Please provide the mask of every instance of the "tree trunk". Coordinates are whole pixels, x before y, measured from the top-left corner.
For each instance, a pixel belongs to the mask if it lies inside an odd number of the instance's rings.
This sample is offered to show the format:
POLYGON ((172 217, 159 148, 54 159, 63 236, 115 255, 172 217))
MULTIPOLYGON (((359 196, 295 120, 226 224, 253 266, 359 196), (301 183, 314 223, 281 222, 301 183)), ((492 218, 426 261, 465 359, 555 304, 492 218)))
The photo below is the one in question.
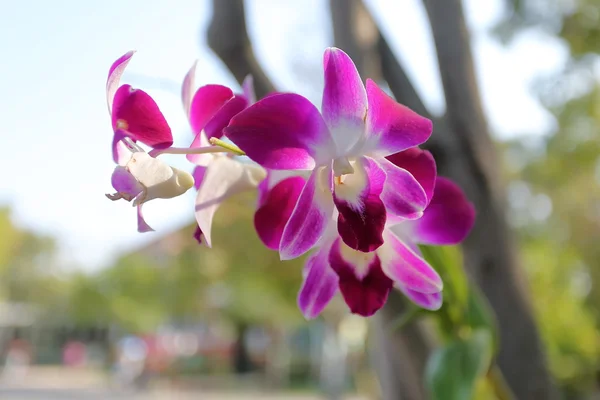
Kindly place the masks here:
POLYGON ((505 198, 504 189, 500 179, 498 156, 487 126, 479 95, 471 52, 469 34, 466 26, 461 0, 424 0, 433 33, 446 102, 446 121, 452 137, 447 146, 437 148, 440 171, 458 182, 475 205, 477 212, 477 219, 473 231, 464 243, 465 264, 470 276, 484 292, 495 312, 499 323, 500 345, 498 364, 515 395, 520 399, 552 399, 558 396, 546 366, 545 355, 529 302, 512 235, 505 218, 505 198))

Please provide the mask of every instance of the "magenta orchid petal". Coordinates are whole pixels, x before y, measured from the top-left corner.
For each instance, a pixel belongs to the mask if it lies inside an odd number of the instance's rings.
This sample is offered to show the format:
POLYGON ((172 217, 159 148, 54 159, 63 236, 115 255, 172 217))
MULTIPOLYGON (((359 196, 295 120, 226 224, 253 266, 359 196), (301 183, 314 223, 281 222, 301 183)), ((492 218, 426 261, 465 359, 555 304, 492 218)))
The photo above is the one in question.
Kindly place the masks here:
POLYGON ((197 61, 196 60, 184 78, 181 91, 182 104, 189 121, 190 117, 190 112, 192 100, 194 92, 195 82, 195 73, 197 65, 197 61))
POLYGON ((228 127, 224 130, 226 135, 253 160, 264 167, 270 169, 289 169, 293 170, 312 169, 317 165, 323 164, 332 159, 333 144, 331 136, 324 121, 316 107, 305 98, 298 94, 278 94, 264 98, 232 118, 228 127))
POLYGON ((207 167, 203 166, 196 166, 193 171, 192 175, 194 179, 194 186, 196 190, 198 190, 204 178, 206 171, 207 167))
POLYGON ((210 139, 214 137, 220 139, 223 135, 223 130, 230 122, 231 118, 246 108, 248 103, 245 97, 237 95, 232 98, 222 106, 208 122, 204 128, 205 133, 207 138, 210 139))
POLYGON ((255 214, 254 219, 254 224, 259 237, 267 247, 273 250, 278 250, 280 244, 284 229, 294 209, 306 182, 304 178, 299 176, 295 176, 283 180, 275 185, 268 193, 262 204, 255 214))
POLYGON ((345 244, 354 249, 364 252, 373 251, 383 244, 383 238, 382 234, 386 221, 386 213, 385 206, 380 196, 383 190, 386 177, 385 173, 372 159, 364 157, 359 159, 354 166, 355 173, 336 178, 342 181, 335 185, 334 202, 339 212, 338 221, 338 231, 345 244))
POLYGON ((112 113, 113 103, 113 99, 118 88, 120 83, 120 79, 126 67, 131 59, 135 53, 135 51, 129 51, 122 56, 117 59, 110 67, 106 85, 106 93, 108 109, 109 113, 112 113))
POLYGON ((431 201, 433 194, 437 173, 437 169, 435 161, 432 155, 429 151, 421 149, 417 147, 413 147, 404 151, 396 153, 385 158, 396 166, 408 171, 416 179, 423 189, 427 197, 427 204, 431 201))
POLYGON ((364 135, 365 129, 364 121, 367 110, 367 96, 364 85, 355 65, 349 56, 341 50, 336 48, 327 48, 323 56, 324 78, 324 88, 322 102, 322 115, 329 128, 336 143, 339 155, 347 153, 364 135))
POLYGON ((149 146, 156 148, 165 148, 170 147, 173 143, 173 139, 170 127, 164 117, 155 101, 148 94, 143 91, 138 89, 134 89, 129 85, 122 85, 117 91, 114 98, 112 120, 114 130, 122 129, 128 136, 149 146))
POLYGON ((429 205, 420 219, 406 222, 412 224, 412 231, 415 239, 418 243, 436 245, 450 245, 460 243, 468 234, 474 225, 475 219, 475 210, 472 204, 468 200, 460 187, 450 180, 439 176, 437 179, 433 197, 429 205))
POLYGON ((402 285, 395 285, 407 298, 420 307, 428 310, 435 311, 441 308, 443 301, 443 296, 442 292, 432 293, 423 293, 412 290, 402 287, 402 285))
POLYGON ((381 196, 382 200, 390 214, 403 219, 415 219, 421 217, 428 201, 426 192, 414 176, 408 171, 395 165, 389 161, 380 157, 377 161, 386 174, 385 186, 381 196))
POLYGON ((424 143, 431 135, 433 126, 431 120, 424 118, 407 107, 398 103, 377 86, 378 85, 368 78, 366 86, 368 101, 368 109, 366 122, 369 141, 375 141, 375 150, 382 156, 393 154, 424 143))
POLYGON ((222 85, 211 84, 203 86, 198 89, 193 97, 190 107, 189 118, 193 133, 197 135, 204 129, 206 125, 215 115, 234 95, 231 89, 222 85))
POLYGON ((111 183, 113 187, 121 196, 123 198, 128 201, 132 200, 137 196, 144 190, 144 186, 140 183, 137 180, 125 167, 119 165, 115 169, 111 177, 111 183))
POLYGON ((305 185, 300 195, 293 211, 284 229, 281 239, 279 248, 280 258, 286 260, 298 257, 310 250, 321 238, 332 218, 334 207, 331 194, 331 190, 333 175, 331 168, 321 167, 313 171, 305 185))
POLYGON ((386 275, 398 284, 408 289, 422 293, 436 293, 441 291, 443 287, 442 281, 439 275, 426 261, 403 242, 389 230, 384 231, 385 244, 378 249, 377 253, 381 260, 382 268, 386 275))
POLYGON ((333 245, 329 254, 329 263, 338 276, 339 280, 339 287, 344 299, 352 313, 367 317, 372 315, 382 307, 387 300, 388 295, 393 286, 393 281, 383 272, 379 258, 375 252, 367 254, 355 251, 345 246, 339 238, 333 245))
POLYGON ((151 232, 155 230, 149 226, 146 222, 143 216, 142 209, 142 204, 137 205, 137 228, 138 232, 142 233, 147 232, 151 232))
POLYGON ((248 103, 248 105, 254 104, 257 100, 254 88, 254 84, 253 77, 252 75, 247 75, 244 80, 242 84, 242 88, 244 97, 245 97, 248 103))
POLYGON ((331 243, 326 243, 310 256, 306 262, 304 278, 302 285, 297 298, 298 305, 305 318, 310 319, 316 318, 328 304, 338 291, 338 276, 331 268, 329 264, 329 252, 331 247, 331 243))

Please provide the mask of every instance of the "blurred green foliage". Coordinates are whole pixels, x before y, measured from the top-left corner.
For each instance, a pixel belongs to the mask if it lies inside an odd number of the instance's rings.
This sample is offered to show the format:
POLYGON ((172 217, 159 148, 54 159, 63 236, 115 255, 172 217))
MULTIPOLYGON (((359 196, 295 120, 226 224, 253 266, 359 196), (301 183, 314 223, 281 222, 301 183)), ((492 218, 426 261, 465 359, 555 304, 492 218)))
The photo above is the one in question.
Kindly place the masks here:
POLYGON ((147 246, 121 258, 111 267, 91 275, 79 274, 74 280, 68 303, 70 308, 69 313, 77 324, 114 324, 133 332, 149 331, 167 323, 191 323, 212 318, 227 318, 234 322, 290 325, 304 321, 296 306, 296 296, 301 280, 302 260, 281 263, 277 253, 264 248, 253 228, 254 197, 250 195, 241 195, 225 203, 218 212, 213 229, 213 249, 198 245, 192 236, 195 226, 191 226, 160 238, 147 246))

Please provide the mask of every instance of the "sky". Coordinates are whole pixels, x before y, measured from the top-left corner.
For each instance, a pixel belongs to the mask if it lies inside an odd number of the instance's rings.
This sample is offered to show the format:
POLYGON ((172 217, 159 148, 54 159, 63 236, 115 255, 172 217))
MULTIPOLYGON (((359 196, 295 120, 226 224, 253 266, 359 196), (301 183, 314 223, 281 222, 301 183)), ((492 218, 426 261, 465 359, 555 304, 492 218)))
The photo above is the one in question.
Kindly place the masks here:
MULTIPOLYGON (((205 34, 211 15, 211 0, 179 0, 176 7, 164 0, 105 0, 101 2, 22 0, 3 7, 0 17, 0 116, 2 120, 0 170, 0 206, 7 205, 12 209, 14 222, 22 227, 58 238, 60 260, 66 265, 92 270, 105 266, 120 254, 152 241, 193 221, 193 192, 171 200, 155 200, 145 205, 145 217, 157 232, 141 234, 136 231, 135 210, 126 202, 110 202, 103 194, 111 191, 110 176, 114 167, 110 153, 112 135, 105 97, 106 74, 113 61, 128 50, 137 50, 122 80, 151 93, 172 127, 176 146, 188 146, 192 139, 179 98, 180 82, 194 61, 198 59, 196 84, 219 83, 238 89, 234 79, 205 43, 205 34)), ((503 15, 502 0, 464 0, 482 98, 492 132, 499 139, 528 135, 542 135, 554 129, 552 117, 540 106, 530 88, 535 79, 560 68, 566 59, 566 48, 559 42, 535 31, 525 32, 508 46, 500 45, 487 31, 503 15)), ((258 59, 279 88, 303 94, 318 105, 322 80, 321 62, 323 50, 333 43, 326 0, 272 0, 247 0, 248 27, 258 59), (307 76, 315 76, 307 84, 307 76)), ((444 102, 432 40, 420 0, 372 0, 367 3, 429 108, 438 114, 444 111, 444 102)), ((192 170, 183 157, 163 156, 174 166, 192 170)))

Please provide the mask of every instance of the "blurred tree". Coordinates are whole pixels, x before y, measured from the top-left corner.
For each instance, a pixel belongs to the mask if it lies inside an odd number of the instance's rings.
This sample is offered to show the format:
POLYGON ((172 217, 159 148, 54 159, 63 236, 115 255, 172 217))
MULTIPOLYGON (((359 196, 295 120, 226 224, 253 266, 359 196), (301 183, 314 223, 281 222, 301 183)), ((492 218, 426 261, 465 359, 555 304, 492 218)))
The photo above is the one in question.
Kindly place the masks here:
POLYGON ((12 302, 28 302, 43 305, 47 305, 56 299, 56 293, 60 291, 63 285, 56 276, 55 252, 56 248, 54 239, 48 236, 40 235, 31 231, 19 228, 12 222, 9 208, 0 208, 0 235, 3 239, 0 245, 0 298, 5 301, 12 302))

